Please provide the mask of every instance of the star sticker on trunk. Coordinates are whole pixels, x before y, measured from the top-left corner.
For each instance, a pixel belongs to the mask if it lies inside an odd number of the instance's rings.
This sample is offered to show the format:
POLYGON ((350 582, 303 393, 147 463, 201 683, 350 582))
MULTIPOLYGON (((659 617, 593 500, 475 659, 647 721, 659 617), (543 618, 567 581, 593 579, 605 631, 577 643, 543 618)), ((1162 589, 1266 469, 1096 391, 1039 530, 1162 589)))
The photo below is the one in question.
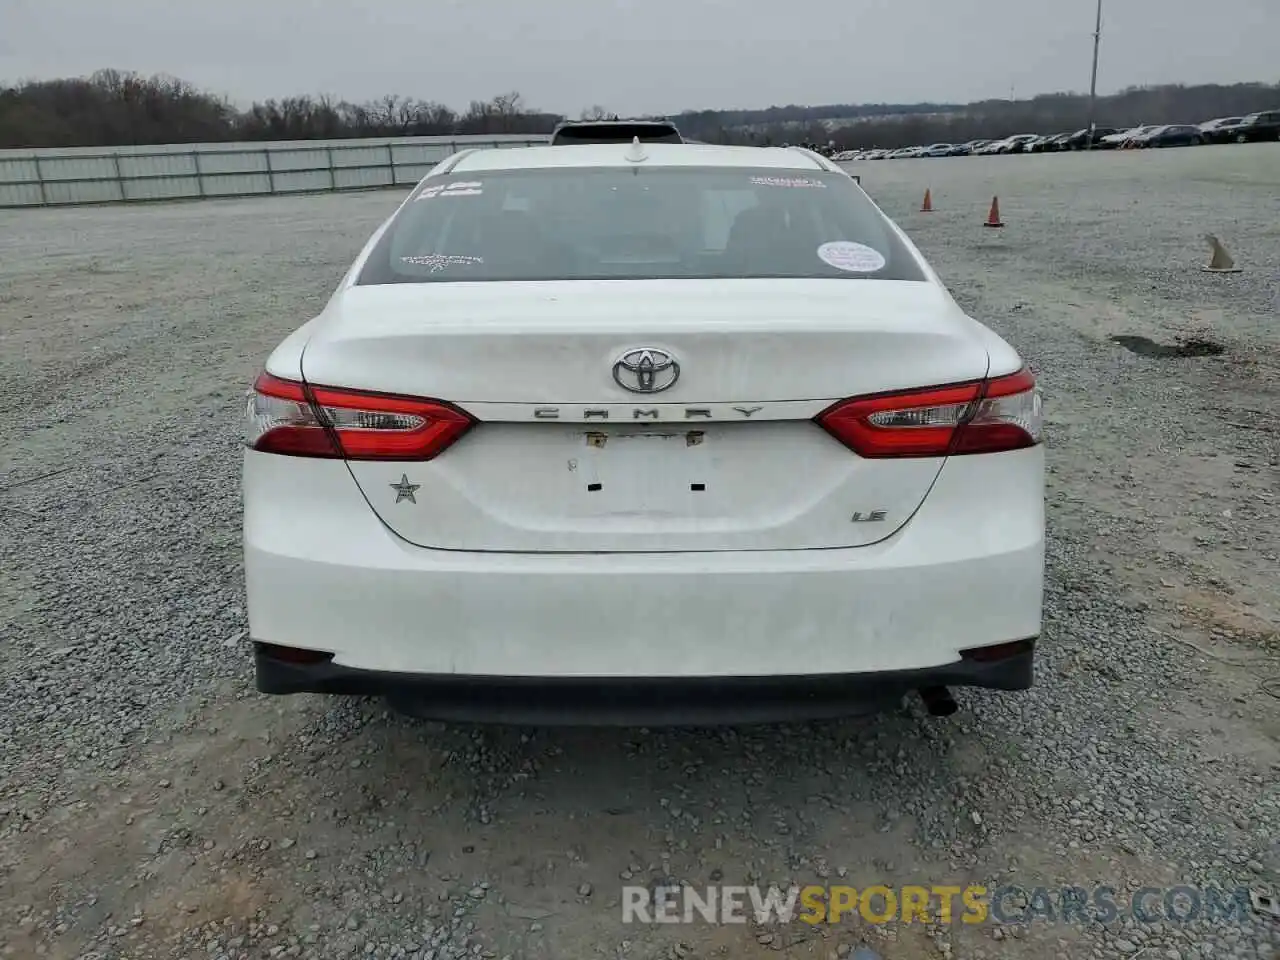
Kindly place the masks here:
POLYGON ((421 485, 410 483, 406 474, 402 474, 401 482, 389 484, 392 489, 396 491, 396 498, 395 503, 399 503, 406 499, 412 503, 416 504, 415 494, 421 485))

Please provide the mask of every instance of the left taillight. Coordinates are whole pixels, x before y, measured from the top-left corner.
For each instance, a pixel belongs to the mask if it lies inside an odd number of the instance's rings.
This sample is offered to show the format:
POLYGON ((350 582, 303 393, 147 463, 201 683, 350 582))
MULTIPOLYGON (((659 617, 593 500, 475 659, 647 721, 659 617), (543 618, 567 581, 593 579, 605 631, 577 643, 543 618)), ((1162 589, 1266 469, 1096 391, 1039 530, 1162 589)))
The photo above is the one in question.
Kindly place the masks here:
POLYGON ((1009 451, 1034 446, 1042 441, 1043 425, 1042 403, 1033 374, 1025 368, 1013 374, 978 381, 848 399, 833 406, 817 418, 819 424, 858 455, 870 459, 913 457, 931 457, 1009 451))
POLYGON ((303 384, 264 373, 259 376, 247 402, 246 443, 252 450, 292 456, 362 460, 428 461, 442 453, 472 426, 473 420, 467 414, 440 401, 303 384))

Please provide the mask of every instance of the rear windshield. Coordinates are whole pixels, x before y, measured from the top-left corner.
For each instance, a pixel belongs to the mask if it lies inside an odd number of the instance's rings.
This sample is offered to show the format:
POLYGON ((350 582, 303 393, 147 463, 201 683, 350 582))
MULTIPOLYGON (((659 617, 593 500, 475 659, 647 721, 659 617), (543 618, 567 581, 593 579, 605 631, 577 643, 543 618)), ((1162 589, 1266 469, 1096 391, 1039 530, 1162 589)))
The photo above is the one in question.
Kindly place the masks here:
POLYGON ((357 282, 363 284, 524 280, 798 278, 925 280, 920 266, 877 209, 847 175, 817 171, 739 168, 557 168, 434 177, 419 186, 376 245, 357 282))

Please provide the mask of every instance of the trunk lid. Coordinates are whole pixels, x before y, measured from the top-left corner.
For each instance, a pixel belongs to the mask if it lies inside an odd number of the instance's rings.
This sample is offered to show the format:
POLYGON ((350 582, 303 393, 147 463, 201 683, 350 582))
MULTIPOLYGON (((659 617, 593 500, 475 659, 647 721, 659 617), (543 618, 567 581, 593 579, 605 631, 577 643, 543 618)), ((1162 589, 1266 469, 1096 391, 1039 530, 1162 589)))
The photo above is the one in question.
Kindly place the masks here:
POLYGON ((480 422, 441 456, 427 463, 350 462, 351 472, 372 508, 393 531, 413 544, 444 549, 516 552, 637 552, 808 549, 861 546, 884 539, 903 525, 924 501, 943 459, 861 459, 811 421, 827 406, 845 397, 982 378, 989 359, 970 322, 940 286, 925 281, 771 280, 602 281, 402 284, 348 288, 329 304, 303 354, 303 374, 310 383, 440 399, 467 411, 480 422), (680 365, 671 387, 652 394, 630 393, 614 379, 614 364, 626 352, 646 348, 669 353, 680 365), (419 486, 411 500, 398 494, 402 479, 419 486))

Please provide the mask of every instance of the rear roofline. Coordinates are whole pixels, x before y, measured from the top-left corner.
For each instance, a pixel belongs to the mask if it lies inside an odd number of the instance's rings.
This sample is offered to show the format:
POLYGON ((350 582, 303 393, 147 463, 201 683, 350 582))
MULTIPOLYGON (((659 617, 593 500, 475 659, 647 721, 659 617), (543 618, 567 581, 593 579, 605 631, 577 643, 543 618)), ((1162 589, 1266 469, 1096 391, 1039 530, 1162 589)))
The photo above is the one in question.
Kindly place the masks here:
MULTIPOLYGON (((634 167, 638 161, 628 158, 633 149, 632 144, 610 143, 547 145, 501 149, 477 149, 470 152, 449 170, 454 173, 472 173, 549 168, 602 167, 634 167)), ((644 142, 642 146, 646 159, 638 162, 649 167, 690 167, 771 168, 810 171, 831 169, 819 155, 799 149, 711 145, 707 144, 644 142)), ((836 167, 835 171, 848 174, 836 167)))

